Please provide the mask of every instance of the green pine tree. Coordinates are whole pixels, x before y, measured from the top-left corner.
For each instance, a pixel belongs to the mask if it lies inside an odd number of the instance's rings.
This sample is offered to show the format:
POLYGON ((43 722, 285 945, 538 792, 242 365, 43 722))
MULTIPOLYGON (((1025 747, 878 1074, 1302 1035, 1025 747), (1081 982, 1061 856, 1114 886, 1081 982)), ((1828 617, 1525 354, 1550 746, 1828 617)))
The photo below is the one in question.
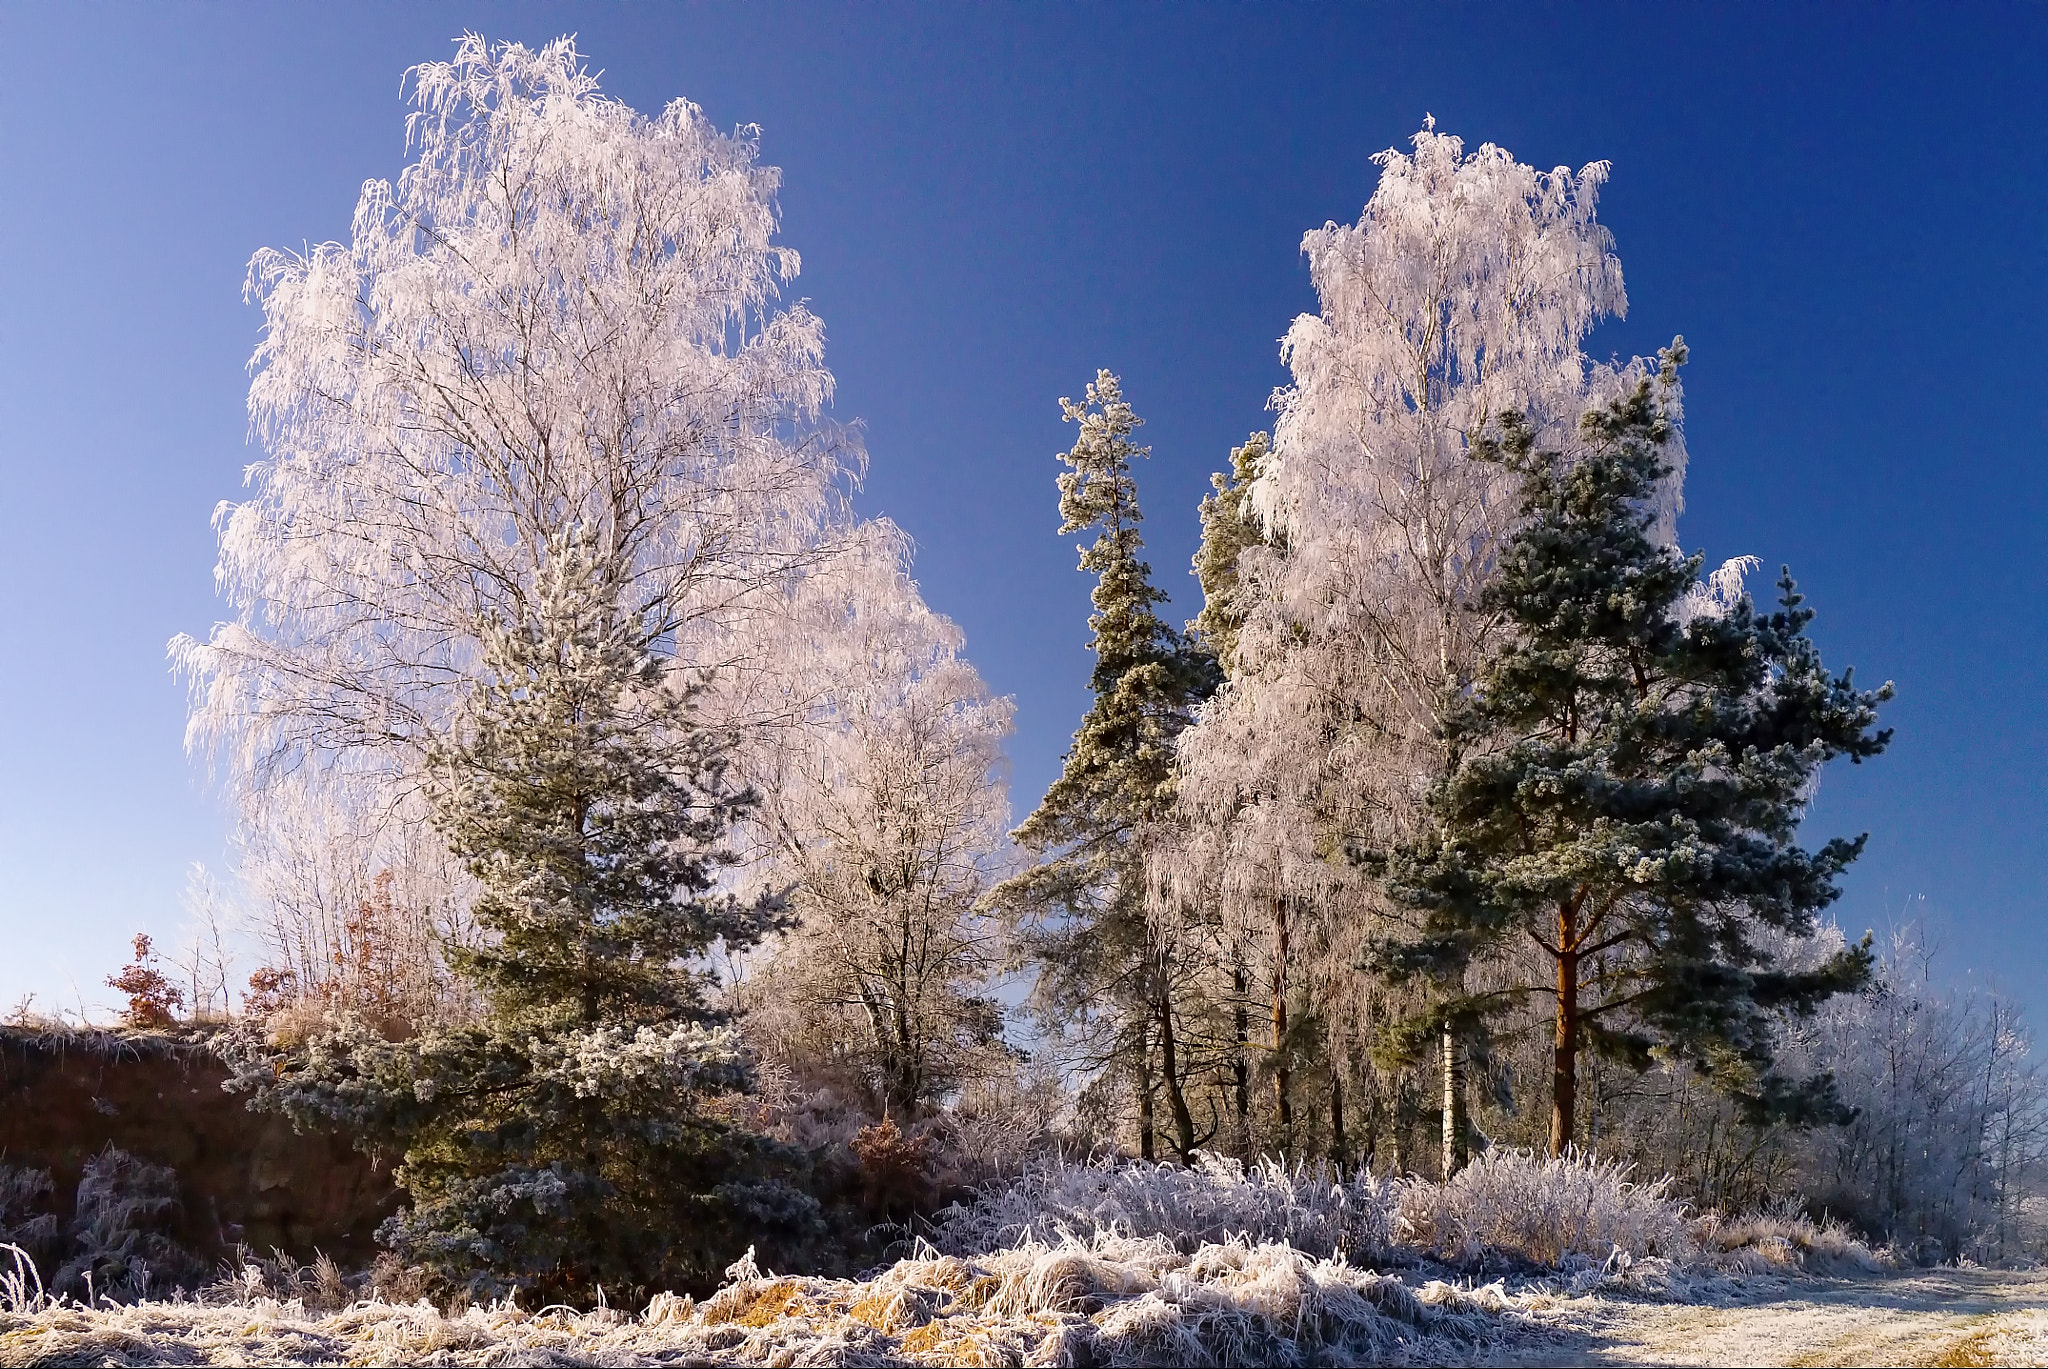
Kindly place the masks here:
POLYGON ((1214 492, 1199 504, 1202 538, 1192 566, 1204 593, 1204 608, 1187 626, 1189 636, 1228 673, 1245 613, 1237 601, 1240 561, 1246 548, 1267 543, 1266 529, 1249 504, 1249 491, 1270 451, 1270 437, 1258 431, 1230 452, 1231 471, 1210 476, 1214 492))
POLYGON ((751 944, 773 926, 778 903, 714 893, 717 874, 731 859, 718 845, 755 800, 726 782, 725 739, 694 724, 691 694, 664 684, 665 664, 644 648, 645 630, 620 610, 589 545, 572 535, 551 548, 537 587, 532 621, 487 624, 481 638, 486 678, 473 698, 468 735, 429 756, 428 791, 439 826, 483 887, 473 913, 492 939, 453 955, 455 968, 479 986, 500 1023, 553 1028, 704 1020, 705 975, 687 967, 720 939, 736 948, 751 944))
POLYGON ((345 1125, 367 1146, 403 1152, 394 1176, 413 1201, 379 1232, 386 1244, 473 1297, 529 1287, 553 1298, 643 1298, 660 1289, 704 1284, 753 1240, 802 1242, 820 1225, 817 1202, 768 1178, 766 1149, 704 1106, 708 1096, 744 1087, 748 1075, 732 1035, 710 1027, 698 958, 717 941, 744 948, 775 924, 781 904, 770 896, 745 901, 715 890, 727 831, 753 800, 724 779, 724 741, 694 723, 690 694, 673 690, 586 538, 570 535, 549 546, 526 622, 485 624, 481 654, 487 677, 474 694, 463 734, 431 754, 426 787, 438 823, 482 885, 474 916, 488 936, 482 947, 452 953, 454 968, 477 986, 489 1010, 483 1023, 388 1043, 357 1022, 281 1056, 248 1043, 238 1064, 259 1098, 306 1122, 345 1125))
POLYGON ((1093 1040, 1102 1061, 1120 1063, 1133 1078, 1140 1103, 1139 1135, 1142 1154, 1152 1157, 1153 1043, 1161 1055, 1157 1082, 1166 1092, 1177 1147, 1185 1158, 1198 1143, 1182 1085, 1185 1073, 1176 1034, 1175 967, 1148 927, 1144 886, 1144 838, 1171 810, 1175 795, 1175 739, 1218 680, 1213 658, 1192 646, 1156 614, 1166 597, 1151 581, 1138 526, 1142 519, 1130 461, 1150 453, 1130 440, 1141 421, 1123 398, 1117 376, 1101 370, 1082 403, 1061 399, 1065 416, 1082 430, 1058 479, 1062 535, 1098 531, 1079 559, 1082 570, 1098 577, 1092 598, 1093 703, 1077 729, 1061 775, 1014 835, 1020 845, 1047 858, 996 890, 996 899, 1022 914, 1030 925, 1024 943, 1039 969, 1037 1011, 1093 1040))
MULTIPOLYGON (((1230 452, 1230 471, 1211 474, 1213 491, 1197 508, 1203 534, 1191 567, 1205 595, 1202 611, 1186 624, 1188 640, 1214 659, 1222 676, 1233 673, 1238 637, 1247 614, 1239 596, 1241 559, 1247 548, 1269 544, 1268 531, 1249 504, 1250 489, 1271 449, 1268 433, 1255 432, 1230 452)), ((1237 1144, 1248 1144, 1251 1125, 1250 965, 1243 943, 1233 934, 1224 950, 1229 963, 1229 1077, 1237 1144)))
MULTIPOLYGON (((1389 893, 1417 916, 1417 936, 1384 946, 1380 962, 1397 977, 1424 974, 1451 985, 1464 965, 1512 947, 1548 968, 1542 979, 1451 1005, 1449 1012, 1479 1019, 1531 995, 1554 1000, 1551 1153, 1575 1142, 1578 1054, 1588 1048, 1642 1069, 1657 1055, 1694 1063, 1757 1118, 1815 1119, 1835 1113, 1831 1079, 1789 1081, 1772 1068, 1775 1023, 1868 980, 1868 941, 1807 972, 1775 964, 1760 931, 1808 934, 1865 840, 1831 840, 1812 852, 1794 840, 1818 767, 1842 754, 1857 762, 1883 751, 1891 733, 1870 731, 1890 688, 1856 690, 1848 673, 1830 677, 1804 629, 1813 616, 1785 574, 1778 611, 1759 614, 1745 596, 1725 615, 1677 613, 1702 564, 1652 542, 1647 502, 1665 469, 1659 450, 1671 431, 1648 381, 1584 419, 1579 460, 1537 449, 1531 428, 1511 413, 1480 452, 1524 476, 1523 528, 1509 543, 1483 606, 1506 616, 1514 635, 1451 714, 1453 763, 1430 797, 1430 832, 1386 861, 1389 893)), ((1665 353, 1660 384, 1669 385, 1684 357, 1682 341, 1665 353)), ((1417 1035, 1442 1017, 1401 1025, 1417 1035)))

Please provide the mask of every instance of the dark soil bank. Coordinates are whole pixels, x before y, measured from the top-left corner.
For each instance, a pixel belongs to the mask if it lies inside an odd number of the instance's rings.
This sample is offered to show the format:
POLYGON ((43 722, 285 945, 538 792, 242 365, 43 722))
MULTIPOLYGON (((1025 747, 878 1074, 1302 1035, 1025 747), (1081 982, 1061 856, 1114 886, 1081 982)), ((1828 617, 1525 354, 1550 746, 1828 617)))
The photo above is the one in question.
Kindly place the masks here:
POLYGON ((181 1203, 171 1228, 179 1243, 209 1260, 227 1256, 243 1241, 263 1255, 275 1247, 306 1260, 318 1249, 350 1268, 373 1258, 375 1226, 397 1206, 387 1171, 379 1172, 341 1136, 295 1134, 288 1120, 247 1111, 244 1097, 222 1091, 227 1071, 200 1040, 166 1035, 104 1031, 44 1032, 0 1027, 0 1163, 51 1172, 58 1215, 68 1222, 84 1161, 110 1145, 176 1172, 181 1203))

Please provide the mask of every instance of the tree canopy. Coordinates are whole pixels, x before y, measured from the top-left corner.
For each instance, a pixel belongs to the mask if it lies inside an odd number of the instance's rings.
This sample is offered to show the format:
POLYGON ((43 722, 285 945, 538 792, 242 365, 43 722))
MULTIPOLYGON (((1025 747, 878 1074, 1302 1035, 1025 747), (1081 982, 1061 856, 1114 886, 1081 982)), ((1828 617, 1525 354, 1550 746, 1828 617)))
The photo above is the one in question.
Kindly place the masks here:
POLYGON ((1777 1013, 1810 1012, 1822 998, 1863 984, 1870 966, 1867 947, 1850 947, 1815 967, 1784 967, 1772 939, 1810 936, 1864 839, 1832 839, 1810 852, 1794 839, 1819 767, 1840 755, 1857 762, 1883 751, 1891 733, 1871 730, 1889 685, 1868 692, 1827 671, 1805 630, 1813 615, 1785 574, 1776 612, 1761 614, 1741 595, 1722 612, 1687 612, 1703 557, 1682 556, 1653 538, 1655 488, 1669 471, 1661 450, 1672 431, 1656 393, 1672 386, 1685 349, 1674 343, 1656 377, 1584 415, 1579 453, 1538 446, 1536 429, 1511 412, 1478 451, 1522 479, 1521 528, 1509 539, 1480 607, 1502 614, 1510 636, 1468 689, 1446 706, 1453 763, 1428 798, 1429 827, 1392 862, 1389 885, 1397 900, 1422 914, 1420 935, 1383 952, 1389 969, 1448 973, 1517 941, 1539 950, 1551 982, 1509 981, 1466 1005, 1479 1013, 1531 992, 1555 999, 1550 1151, 1559 1155, 1575 1140, 1577 1055, 1584 1046, 1644 1067, 1655 1052, 1694 1063, 1760 1113, 1807 1115, 1831 1109, 1829 1080, 1787 1081, 1771 1069, 1777 1013))

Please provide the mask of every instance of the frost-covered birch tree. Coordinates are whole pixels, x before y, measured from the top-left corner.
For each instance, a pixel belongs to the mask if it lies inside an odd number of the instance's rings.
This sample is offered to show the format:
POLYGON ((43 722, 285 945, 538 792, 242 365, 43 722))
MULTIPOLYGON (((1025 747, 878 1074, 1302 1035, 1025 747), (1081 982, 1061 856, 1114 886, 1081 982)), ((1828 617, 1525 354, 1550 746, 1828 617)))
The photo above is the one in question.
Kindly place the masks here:
POLYGON ((2002 1260, 2040 1256, 2048 1235, 2040 1189, 2048 1163, 2048 1086, 2019 1004, 1987 985, 1944 983, 1939 944, 1924 920, 1897 928, 1880 948, 1871 992, 1831 1003, 1789 1035, 1785 1055, 1808 1070, 1830 1072, 1855 1116, 1848 1124, 1800 1138, 1796 1183, 1814 1205, 1841 1214, 1915 1258, 2002 1260))
POLYGON ((784 625, 777 653, 794 682, 780 685, 816 702, 788 725, 759 731, 742 763, 764 796, 749 828, 761 877, 787 886, 797 924, 741 989, 749 1026, 794 1067, 831 1072, 836 1062, 876 1110, 912 1118, 1001 1057, 1002 1009, 987 993, 1002 950, 997 930, 976 902, 1000 871, 1008 809, 1002 750, 1014 707, 993 695, 962 653, 959 628, 924 605, 907 575, 904 541, 876 536, 833 594, 810 593, 784 625))
MULTIPOLYGON (((219 509, 219 584, 234 613, 203 641, 178 637, 170 653, 193 693, 187 744, 218 766, 245 813, 244 875, 259 889, 303 888, 310 845, 358 903, 381 869, 408 866, 403 834, 419 829, 419 768, 478 674, 478 623, 531 621, 546 546, 573 527, 587 534, 600 574, 651 651, 697 677, 769 669, 763 633, 805 583, 831 578, 846 547, 865 535, 844 502, 864 458, 820 413, 833 387, 822 360, 823 325, 803 305, 778 302, 800 262, 775 240, 777 171, 759 164, 753 128, 721 133, 687 100, 647 117, 602 94, 571 40, 494 46, 470 34, 451 59, 412 69, 408 145, 417 156, 394 181, 365 184, 347 241, 255 255, 245 289, 265 315, 249 396, 250 427, 263 452, 248 470, 249 497, 219 509)), ((706 696, 706 714, 736 699, 801 712, 785 692, 744 688, 706 696)))
MULTIPOLYGON (((1274 1106, 1286 1112, 1286 1004, 1313 965, 1353 965, 1378 904, 1369 882, 1331 857, 1342 834, 1390 836, 1413 824, 1421 779, 1442 760, 1444 703, 1473 675, 1496 624, 1473 608, 1512 520, 1515 479, 1471 454, 1493 417, 1512 408, 1544 432, 1569 431, 1588 398, 1642 369, 1594 366, 1581 348, 1594 323, 1627 307, 1619 263, 1594 213, 1607 164, 1539 172, 1489 143, 1473 151, 1430 125, 1413 138, 1413 151, 1380 154, 1381 181, 1356 225, 1328 224, 1303 239, 1320 309, 1295 321, 1282 344, 1293 382, 1274 395, 1274 437, 1243 502, 1265 535, 1242 549, 1228 596, 1236 634, 1226 685, 1182 744, 1191 836, 1172 856, 1177 881, 1239 922, 1264 965, 1280 1081, 1274 1106)), ((1667 528, 1676 511, 1682 442, 1664 496, 1667 528)), ((1456 1038, 1446 1034, 1447 1084, 1456 1076, 1456 1038)))

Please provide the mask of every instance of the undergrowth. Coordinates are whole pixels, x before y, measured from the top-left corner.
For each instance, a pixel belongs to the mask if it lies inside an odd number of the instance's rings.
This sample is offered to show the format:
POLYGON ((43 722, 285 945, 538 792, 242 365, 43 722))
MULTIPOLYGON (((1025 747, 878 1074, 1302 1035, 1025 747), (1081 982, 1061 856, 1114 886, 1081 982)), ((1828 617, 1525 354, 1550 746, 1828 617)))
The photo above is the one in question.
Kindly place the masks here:
POLYGON ((1247 1164, 1204 1153, 1192 1167, 1138 1162, 1049 1163, 936 1215, 930 1238, 941 1249, 962 1253, 1027 1240, 1086 1239, 1099 1232, 1165 1237, 1184 1249, 1233 1237, 1284 1243, 1319 1257, 1422 1258, 1465 1266, 1503 1255, 1543 1268, 1577 1257, 1605 1259, 1618 1249, 1632 1258, 1688 1258, 1696 1254, 1692 1217, 1668 1192, 1669 1182, 1634 1183, 1626 1165, 1575 1153, 1558 1160, 1498 1149, 1480 1156, 1445 1185, 1419 1178, 1381 1179, 1366 1172, 1342 1175, 1323 1162, 1290 1166, 1270 1160, 1247 1164))
POLYGON ((1139 1163, 1047 1164, 943 1211, 905 1258, 861 1280, 765 1273, 749 1253, 703 1303, 664 1292, 636 1316, 610 1308, 524 1310, 512 1302, 436 1308, 415 1276, 389 1259, 351 1279, 329 1262, 244 1258, 196 1296, 123 1304, 46 1292, 26 1250, 0 1246, 0 1363, 512 1363, 1297 1365, 1467 1361, 1528 1322, 1530 1312, 1604 1287, 1683 1297, 1703 1277, 1794 1269, 1836 1274, 1871 1268, 1877 1258, 1842 1231, 1787 1212, 1728 1219, 1693 1215, 1659 1183, 1635 1183, 1624 1166, 1576 1155, 1557 1161, 1493 1151, 1446 1185, 1207 1157, 1192 1168, 1139 1163), (1474 1287, 1470 1272, 1491 1264, 1518 1277, 1474 1287))
POLYGON ((1231 1240, 1184 1252, 1167 1240, 1103 1235, 1090 1241, 1032 1242, 969 1259, 923 1250, 865 1282, 768 1274, 747 1258, 728 1270, 728 1283, 702 1304, 663 1293, 637 1317, 605 1308, 579 1313, 558 1307, 529 1312, 508 1303, 443 1312, 426 1303, 361 1302, 322 1317, 299 1301, 249 1289, 231 1301, 82 1305, 34 1297, 0 1312, 0 1362, 141 1364, 350 1362, 471 1364, 500 1363, 914 1364, 1289 1365, 1427 1362, 1469 1358, 1475 1346, 1499 1338, 1510 1303, 1497 1287, 1469 1291, 1435 1280, 1418 1289, 1341 1260, 1318 1260, 1285 1245, 1231 1240))

